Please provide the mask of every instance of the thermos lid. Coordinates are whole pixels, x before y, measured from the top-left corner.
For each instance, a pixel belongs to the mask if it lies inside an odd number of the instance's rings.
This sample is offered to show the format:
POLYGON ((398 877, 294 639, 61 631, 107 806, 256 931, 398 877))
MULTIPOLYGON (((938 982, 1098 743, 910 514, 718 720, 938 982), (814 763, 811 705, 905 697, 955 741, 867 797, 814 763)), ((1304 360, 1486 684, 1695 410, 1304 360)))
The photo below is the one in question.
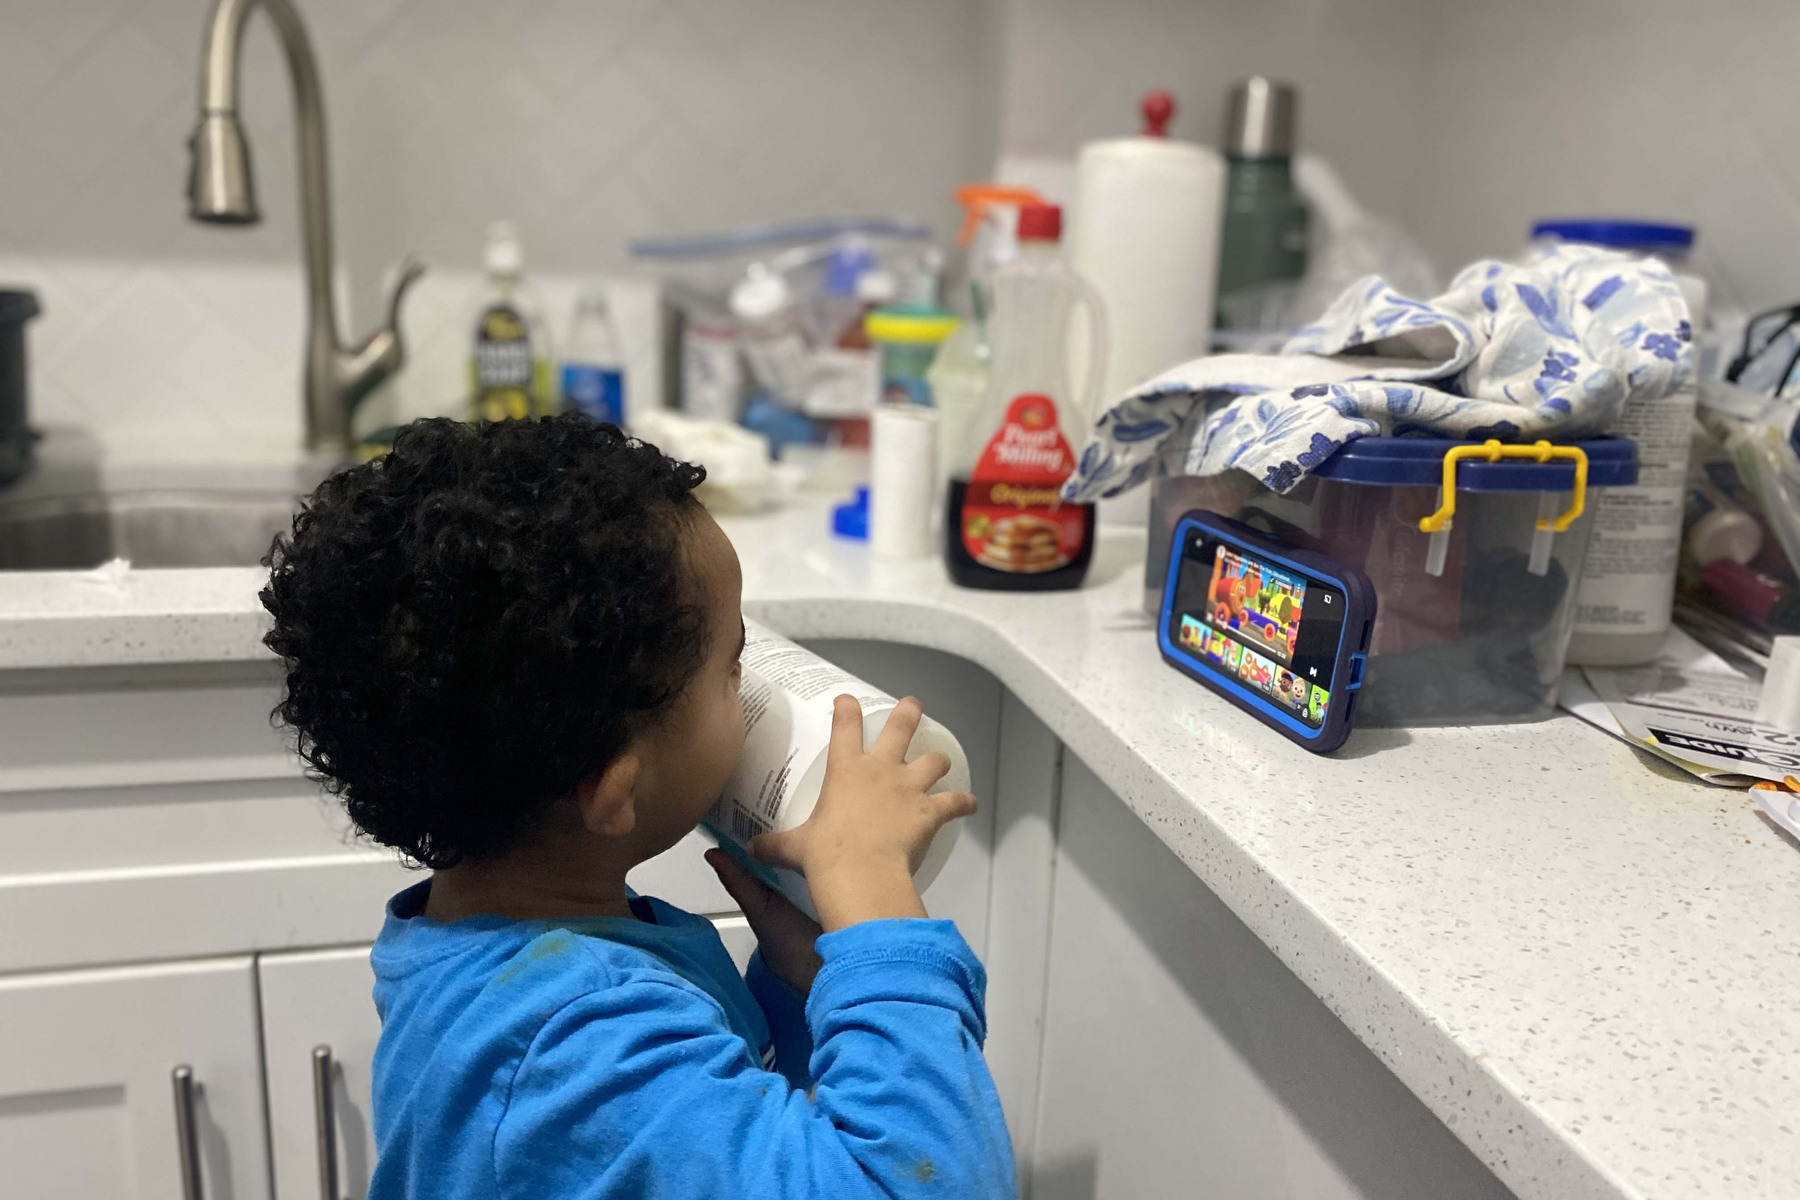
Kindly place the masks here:
POLYGON ((1295 146, 1296 89, 1290 84, 1274 82, 1260 75, 1235 84, 1231 91, 1225 142, 1227 155, 1240 158, 1278 158, 1292 156, 1295 146))

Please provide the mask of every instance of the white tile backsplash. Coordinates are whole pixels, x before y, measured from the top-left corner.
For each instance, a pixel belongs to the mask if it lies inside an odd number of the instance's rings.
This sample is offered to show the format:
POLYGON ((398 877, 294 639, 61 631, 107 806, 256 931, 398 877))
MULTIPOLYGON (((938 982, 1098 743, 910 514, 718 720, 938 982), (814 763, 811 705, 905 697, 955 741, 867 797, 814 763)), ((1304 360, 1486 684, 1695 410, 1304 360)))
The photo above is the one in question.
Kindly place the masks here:
MULTIPOLYGON (((1262 0, 911 0, 508 0, 297 0, 315 41, 326 90, 345 335, 361 336, 379 309, 383 279, 409 250, 433 268, 407 304, 410 365, 358 424, 458 408, 467 316, 485 223, 502 215, 518 220, 558 335, 583 280, 614 279, 640 360, 654 352, 646 291, 625 281, 628 238, 838 212, 911 213, 951 230, 950 187, 988 172, 998 152, 1067 158, 1087 139, 1133 132, 1142 92, 1159 85, 1177 94, 1177 135, 1216 143, 1231 81, 1258 71, 1300 84, 1302 145, 1331 159, 1363 203, 1414 228, 1441 268, 1518 247, 1532 217, 1551 212, 1631 212, 1696 221, 1702 229, 1702 261, 1727 298, 1758 305, 1800 297, 1800 120, 1786 64, 1800 38, 1800 7, 1789 0, 1262 0)), ((300 269, 291 103, 280 51, 262 16, 245 34, 244 108, 265 222, 249 230, 199 227, 186 220, 183 192, 206 0, 0 0, 0 283, 36 287, 47 313, 30 332, 37 417, 91 423, 118 444, 278 443, 299 437, 300 269)))
MULTIPOLYGON (((980 110, 979 27, 986 0, 656 0, 298 0, 324 75, 346 337, 361 337, 380 310, 383 280, 403 254, 417 251, 432 269, 407 302, 410 367, 370 405, 358 424, 459 408, 467 319, 486 222, 503 215, 518 221, 557 334, 581 283, 613 279, 635 358, 652 363, 649 293, 625 280, 629 238, 850 211, 910 214, 952 229, 951 187, 984 171, 993 143, 993 113, 980 110)), ((302 298, 291 103, 280 51, 265 18, 254 15, 244 37, 244 109, 264 222, 250 230, 196 226, 185 218, 186 137, 192 127, 205 0, 0 0, 0 283, 37 289, 46 313, 30 330, 35 419, 93 424, 109 443, 209 445, 298 438, 302 298)))
POLYGON ((1512 251, 1524 242, 1534 217, 1600 214, 1672 219, 1698 226, 1698 266, 1712 279, 1719 302, 1761 307, 1800 299, 1800 104, 1795 104, 1792 61, 1800 39, 1800 5, 1790 0, 1508 0, 1498 3, 1433 5, 1432 54, 1421 66, 1420 85, 1434 112, 1419 150, 1423 165, 1410 217, 1440 262, 1452 263, 1512 251))

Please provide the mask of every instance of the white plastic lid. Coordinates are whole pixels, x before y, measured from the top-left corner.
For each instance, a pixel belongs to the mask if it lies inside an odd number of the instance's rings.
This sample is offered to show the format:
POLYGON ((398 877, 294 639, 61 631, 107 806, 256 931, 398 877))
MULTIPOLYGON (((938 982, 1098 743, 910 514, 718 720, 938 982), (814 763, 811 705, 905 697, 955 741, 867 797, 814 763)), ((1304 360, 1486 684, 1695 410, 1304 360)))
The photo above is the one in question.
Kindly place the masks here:
POLYGON ((860 302, 877 305, 891 304, 898 294, 898 284, 893 273, 882 268, 873 268, 862 273, 857 280, 856 289, 856 297, 860 302))
POLYGON ((489 273, 499 275, 516 275, 522 273, 524 266, 524 254, 516 226, 511 220, 497 220, 489 224, 484 255, 484 266, 489 273))
POLYGON ((761 321, 774 317, 788 308, 792 302, 791 288, 780 274, 760 268, 753 268, 752 272, 734 287, 729 298, 730 308, 734 316, 745 321, 761 321))
POLYGON ((1686 546, 1697 565, 1704 568, 1714 562, 1726 559, 1739 564, 1746 564, 1758 554, 1763 544, 1763 530, 1757 519, 1741 509, 1731 508, 1715 508, 1694 522, 1686 537, 1686 546))

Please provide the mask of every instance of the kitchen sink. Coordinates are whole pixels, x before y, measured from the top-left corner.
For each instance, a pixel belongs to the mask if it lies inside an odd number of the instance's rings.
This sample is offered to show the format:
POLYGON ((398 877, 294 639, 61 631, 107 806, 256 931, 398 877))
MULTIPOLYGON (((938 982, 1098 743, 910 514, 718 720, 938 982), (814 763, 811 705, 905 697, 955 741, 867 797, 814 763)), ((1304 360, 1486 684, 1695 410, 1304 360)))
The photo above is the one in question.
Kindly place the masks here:
POLYGON ((288 492, 150 490, 8 500, 0 499, 0 570, 82 570, 120 557, 141 568, 252 566, 262 561, 276 534, 289 528, 298 500, 288 492))

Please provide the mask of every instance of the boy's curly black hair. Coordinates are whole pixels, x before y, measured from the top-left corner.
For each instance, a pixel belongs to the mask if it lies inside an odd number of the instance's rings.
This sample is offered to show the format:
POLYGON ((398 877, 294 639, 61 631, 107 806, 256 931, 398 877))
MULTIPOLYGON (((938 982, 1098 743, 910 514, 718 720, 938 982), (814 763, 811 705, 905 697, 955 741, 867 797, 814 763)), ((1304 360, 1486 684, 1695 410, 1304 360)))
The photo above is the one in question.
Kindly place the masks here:
POLYGON ((388 455, 332 476, 309 499, 265 559, 272 575, 260 598, 275 620, 264 641, 286 665, 286 692, 274 715, 296 730, 299 753, 366 834, 433 869, 500 854, 550 805, 619 752, 634 724, 666 708, 705 659, 705 621, 680 544, 704 473, 608 426, 573 415, 478 425, 429 418, 402 429, 388 455))

